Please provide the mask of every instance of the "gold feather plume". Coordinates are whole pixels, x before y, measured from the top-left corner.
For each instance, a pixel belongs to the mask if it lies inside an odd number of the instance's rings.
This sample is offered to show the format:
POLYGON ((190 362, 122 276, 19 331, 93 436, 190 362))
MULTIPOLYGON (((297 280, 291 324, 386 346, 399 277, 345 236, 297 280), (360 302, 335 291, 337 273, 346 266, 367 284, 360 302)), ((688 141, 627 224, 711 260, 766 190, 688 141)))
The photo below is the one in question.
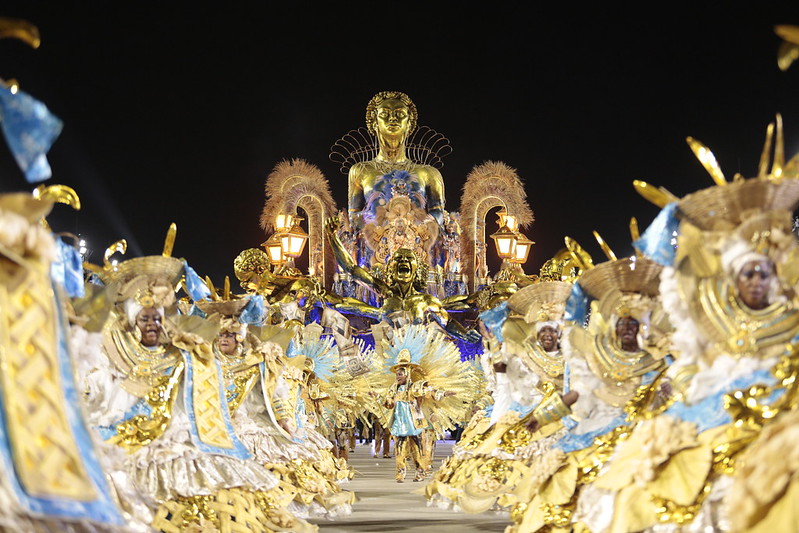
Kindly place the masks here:
POLYGON ((323 252, 324 272, 317 272, 318 277, 324 276, 325 285, 330 286, 335 266, 332 253, 325 242, 323 229, 325 220, 337 213, 336 205, 332 197, 328 181, 318 167, 300 159, 294 159, 290 161, 285 160, 277 164, 265 181, 265 192, 266 198, 260 220, 261 226, 267 233, 273 229, 276 216, 281 213, 295 215, 299 206, 306 212, 309 238, 307 249, 311 254, 321 244, 323 252))
POLYGON ((275 217, 279 214, 295 214, 298 206, 304 208, 310 220, 320 216, 322 220, 336 212, 336 206, 331 194, 328 181, 318 167, 300 159, 294 159, 290 161, 285 160, 277 164, 265 181, 265 194, 266 198, 260 219, 261 227, 266 231, 271 231, 274 227, 275 217))
POLYGON ((462 247, 462 260, 466 274, 470 279, 474 277, 475 241, 477 237, 477 223, 483 221, 490 209, 497 207, 505 207, 509 215, 516 216, 519 226, 530 226, 534 220, 534 215, 527 201, 527 194, 522 181, 514 169, 502 162, 488 161, 474 168, 468 176, 462 191, 460 210, 461 227, 463 232, 462 247))

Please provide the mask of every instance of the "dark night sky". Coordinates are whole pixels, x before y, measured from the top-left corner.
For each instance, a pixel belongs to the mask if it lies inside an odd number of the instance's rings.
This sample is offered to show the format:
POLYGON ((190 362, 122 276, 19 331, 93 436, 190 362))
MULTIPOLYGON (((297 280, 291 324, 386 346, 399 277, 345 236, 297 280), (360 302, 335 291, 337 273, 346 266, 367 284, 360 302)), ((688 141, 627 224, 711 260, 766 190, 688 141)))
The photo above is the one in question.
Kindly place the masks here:
MULTIPOLYGON (((785 120, 787 154, 799 152, 799 63, 786 72, 778 70, 776 24, 799 24, 799 2, 721 2, 718 10, 670 2, 669 9, 616 7, 606 2, 592 11, 498 2, 473 10, 453 1, 414 8, 413 4, 371 4, 368 11, 336 3, 323 9, 306 1, 266 8, 266 3, 219 3, 215 9, 187 4, 98 2, 79 7, 53 2, 25 2, 0 8, 0 15, 25 18, 39 27, 43 45, 36 51, 13 39, 0 40, 0 77, 18 79, 23 90, 47 104, 64 122, 64 130, 49 154, 54 178, 44 183, 74 186, 84 203, 80 213, 57 205, 50 220, 54 230, 83 234, 96 251, 90 260, 101 263, 103 249, 119 238, 129 239, 129 256, 159 253, 170 221, 178 224, 175 254, 186 258, 198 272, 218 280, 232 273, 232 261, 241 250, 257 246, 266 238, 259 226, 265 176, 283 159, 300 158, 318 166, 330 182, 338 207, 346 206, 346 179, 328 158, 330 146, 347 131, 362 126, 365 103, 379 90, 408 92, 419 108, 420 122, 448 136, 454 150, 443 166, 449 211, 458 211, 462 185, 471 168, 486 161, 501 161, 518 170, 537 220, 525 233, 538 243, 525 270, 534 272, 563 245, 564 235, 576 238, 598 261, 602 255, 590 232, 596 229, 618 254, 630 253, 628 223, 633 215, 644 229, 658 211, 633 191, 632 180, 641 179, 683 195, 712 184, 684 141, 689 134, 711 147, 727 177, 755 175, 767 124, 780 112, 785 120)), ((30 190, 4 144, 0 151, 0 191, 30 190)))

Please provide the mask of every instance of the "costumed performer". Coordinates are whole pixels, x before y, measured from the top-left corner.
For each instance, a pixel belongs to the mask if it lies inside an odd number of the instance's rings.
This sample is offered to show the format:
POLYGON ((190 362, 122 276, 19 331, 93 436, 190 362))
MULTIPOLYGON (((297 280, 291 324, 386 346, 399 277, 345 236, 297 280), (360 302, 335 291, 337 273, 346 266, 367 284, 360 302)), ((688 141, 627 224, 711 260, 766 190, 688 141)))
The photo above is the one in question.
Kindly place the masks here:
POLYGON ((424 431, 429 431, 435 439, 464 419, 472 396, 480 390, 473 369, 469 363, 461 361, 457 347, 440 332, 416 325, 394 331, 393 339, 383 339, 389 373, 385 374, 386 386, 377 396, 389 411, 389 417, 385 424, 395 438, 396 480, 401 483, 405 480, 407 459, 412 458, 416 469, 414 481, 422 481, 428 474, 432 457, 431 446, 426 448, 423 438, 424 431), (387 383, 393 377, 394 384, 387 383))
POLYGON ((661 308, 658 295, 660 265, 641 256, 618 259, 598 236, 603 249, 610 260, 595 266, 583 249, 569 237, 565 242, 584 269, 574 286, 566 307, 568 323, 562 344, 566 362, 564 391, 578 391, 579 397, 571 407, 572 413, 560 419, 568 431, 540 455, 529 460, 528 465, 536 474, 535 482, 526 484, 517 494, 519 502, 512 511, 513 524, 508 531, 535 532, 547 527, 571 529, 575 509, 581 497, 583 487, 591 483, 617 441, 631 423, 624 408, 642 385, 651 383, 668 364, 671 326, 661 308), (591 302, 589 326, 583 329, 589 298, 591 302))
POLYGON ((98 443, 90 431, 81 403, 80 387, 75 378, 75 355, 68 343, 70 306, 69 298, 84 297, 83 271, 77 250, 54 238, 44 219, 56 201, 79 207, 77 195, 68 187, 53 186, 45 191, 56 191, 55 196, 38 188, 36 198, 27 193, 0 194, 0 362, 2 367, 0 393, 0 528, 6 531, 44 531, 109 532, 148 531, 151 518, 145 507, 144 517, 130 508, 137 502, 124 501, 131 493, 116 489, 98 451, 98 443))
POLYGON ((797 344, 799 325, 795 287, 799 278, 795 267, 799 249, 792 231, 792 214, 799 203, 799 181, 795 162, 784 164, 781 122, 770 126, 758 177, 727 182, 707 150, 691 138, 689 142, 717 184, 681 198, 667 198, 659 215, 636 246, 665 265, 661 280, 664 307, 675 327, 676 360, 663 379, 675 392, 673 401, 659 409, 649 409, 595 481, 594 506, 577 507, 583 521, 594 531, 790 531, 799 527, 792 505, 797 468, 789 448, 774 453, 784 437, 796 430, 789 413, 796 408, 797 344), (776 148, 770 171, 768 157, 773 142, 776 148), (668 244, 675 231, 678 235, 676 249, 668 244))
POLYGON ((526 468, 525 461, 546 448, 566 431, 558 424, 548 424, 546 410, 558 395, 557 404, 566 409, 578 398, 575 391, 563 392, 564 361, 559 345, 566 300, 570 296, 571 284, 562 280, 564 263, 549 260, 544 266, 536 282, 514 293, 504 302, 480 315, 488 345, 483 357, 484 372, 488 375, 494 403, 484 412, 478 412, 472 419, 460 440, 426 488, 426 494, 431 503, 445 507, 451 505, 470 513, 480 513, 492 508, 508 508, 516 503, 515 486, 534 474, 526 468), (537 416, 538 429, 530 430, 537 416))
POLYGON ((283 499, 276 476, 255 461, 233 431, 225 397, 221 368, 214 356, 211 344, 219 327, 197 316, 175 315, 175 288, 182 276, 193 300, 203 299, 199 286, 206 288, 186 262, 170 256, 175 232, 170 230, 163 255, 128 259, 103 270, 103 279, 118 296, 118 305, 105 327, 102 352, 92 357, 95 364, 84 376, 93 424, 108 444, 118 446, 129 453, 115 465, 115 470, 123 473, 155 512, 153 527, 169 530, 182 530, 198 526, 210 529, 229 530, 231 520, 257 531, 281 530, 308 531, 315 527, 294 517, 280 505, 283 499))
POLYGON ((297 328, 286 352, 287 366, 293 368, 285 374, 289 389, 289 394, 284 405, 279 406, 280 410, 289 414, 290 418, 288 422, 293 439, 315 450, 316 459, 307 466, 318 471, 325 478, 327 483, 335 484, 346 482, 354 476, 354 472, 345 460, 336 458, 332 452, 333 445, 331 441, 323 432, 329 433, 334 428, 330 410, 324 408, 324 404, 330 403, 342 393, 337 386, 338 381, 332 378, 342 371, 337 349, 332 337, 321 337, 322 329, 318 324, 312 324, 297 328))

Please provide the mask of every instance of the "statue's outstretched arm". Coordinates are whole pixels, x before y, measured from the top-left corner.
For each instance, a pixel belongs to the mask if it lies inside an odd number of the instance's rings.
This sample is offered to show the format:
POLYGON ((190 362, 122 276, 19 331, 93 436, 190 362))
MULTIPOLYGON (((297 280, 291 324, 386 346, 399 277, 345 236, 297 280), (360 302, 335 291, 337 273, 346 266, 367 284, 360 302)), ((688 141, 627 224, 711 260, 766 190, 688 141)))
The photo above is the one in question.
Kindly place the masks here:
POLYGON ((472 329, 467 330, 461 323, 456 320, 450 319, 447 323, 445 329, 449 335, 469 343, 475 343, 481 340, 481 335, 476 330, 472 329))
POLYGON ((482 337, 475 329, 467 330, 462 324, 455 320, 450 318, 448 313, 445 311, 440 302, 436 303, 431 303, 428 308, 429 315, 444 329, 446 333, 453 337, 469 343, 477 343, 482 337))
POLYGON ((337 217, 329 217, 325 223, 325 229, 333 251, 338 263, 344 271, 351 275, 356 279, 371 287, 382 295, 386 295, 388 287, 380 280, 371 275, 368 271, 357 265, 355 260, 344 247, 339 238, 337 233, 340 223, 337 217))
POLYGON ((380 320, 383 318, 383 313, 379 308, 369 305, 355 298, 341 296, 331 291, 326 291, 323 300, 325 304, 333 307, 337 310, 346 314, 354 314, 380 320))
POLYGON ((442 306, 445 310, 452 311, 463 311, 471 309, 471 305, 472 301, 469 295, 457 295, 453 296, 447 297, 442 300, 442 306))

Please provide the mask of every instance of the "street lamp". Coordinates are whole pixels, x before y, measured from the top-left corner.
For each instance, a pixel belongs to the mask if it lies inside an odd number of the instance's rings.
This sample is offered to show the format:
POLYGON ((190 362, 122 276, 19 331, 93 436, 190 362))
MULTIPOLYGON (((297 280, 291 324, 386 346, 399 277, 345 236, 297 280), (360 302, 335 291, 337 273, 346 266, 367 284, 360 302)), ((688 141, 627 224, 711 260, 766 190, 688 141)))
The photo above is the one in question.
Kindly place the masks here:
POLYGON ((304 219, 295 215, 292 219, 292 225, 289 229, 284 231, 280 236, 284 255, 294 258, 299 257, 302 253, 309 236, 298 223, 304 219))
POLYGON ((498 220, 497 222, 499 227, 507 226, 511 231, 516 231, 518 228, 518 223, 515 216, 509 215, 507 211, 503 208, 497 212, 498 220))
POLYGON ((290 228, 292 224, 292 215, 288 214, 280 214, 276 216, 275 224, 276 232, 279 233, 283 232, 290 228))
POLYGON ((519 233, 516 243, 512 260, 513 263, 522 264, 527 261, 532 246, 536 242, 529 240, 524 234, 519 233))
POLYGON ((507 260, 513 258, 517 239, 517 234, 506 225, 503 225, 498 231, 490 236, 494 240, 498 255, 504 260, 507 260))
POLYGON ((285 262, 283 254, 282 242, 279 233, 274 233, 267 241, 262 244, 269 256, 270 261, 274 265, 280 265, 285 262))

